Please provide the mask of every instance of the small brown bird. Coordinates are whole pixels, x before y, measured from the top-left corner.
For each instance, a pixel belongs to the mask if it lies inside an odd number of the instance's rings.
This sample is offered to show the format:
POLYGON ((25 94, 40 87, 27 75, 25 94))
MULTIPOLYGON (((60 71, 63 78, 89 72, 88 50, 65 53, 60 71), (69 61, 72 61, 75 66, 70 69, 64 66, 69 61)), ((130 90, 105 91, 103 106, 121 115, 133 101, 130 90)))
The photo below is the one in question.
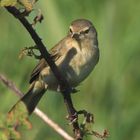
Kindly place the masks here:
MULTIPOLYGON (((79 19, 72 22, 67 36, 65 37, 49 51, 52 57, 59 69, 62 74, 68 81, 70 85, 70 86, 75 87, 85 79, 91 72, 97 63, 99 59, 99 53, 97 35, 96 29, 90 21, 85 19, 79 19)), ((29 114, 31 114, 42 96, 47 89, 57 91, 59 92, 59 84, 57 80, 51 70, 46 61, 42 58, 39 63, 34 69, 32 72, 30 80, 30 88, 28 92, 23 96, 17 104, 21 101, 23 101, 27 107, 29 114)))

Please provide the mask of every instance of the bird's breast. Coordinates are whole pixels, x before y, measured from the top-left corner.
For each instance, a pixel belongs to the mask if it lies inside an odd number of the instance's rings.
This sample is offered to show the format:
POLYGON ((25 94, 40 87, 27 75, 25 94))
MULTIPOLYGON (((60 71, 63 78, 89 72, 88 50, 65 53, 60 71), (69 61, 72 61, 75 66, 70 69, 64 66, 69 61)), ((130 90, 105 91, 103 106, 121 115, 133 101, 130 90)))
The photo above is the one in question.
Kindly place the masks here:
MULTIPOLYGON (((74 46, 70 48, 69 48, 66 53, 61 56, 56 62, 57 65, 61 73, 68 81, 71 86, 74 87, 76 86, 86 78, 91 72, 98 61, 99 56, 99 52, 98 47, 94 47, 94 45, 87 45, 82 47, 78 46, 77 42, 69 42, 70 44, 66 46, 74 46)), ((41 79, 48 85, 49 85, 48 89, 54 90, 57 91, 59 90, 59 84, 55 77, 51 71, 49 67, 45 67, 41 73, 41 79)))
POLYGON ((66 67, 65 71, 62 72, 66 74, 65 75, 67 79, 72 86, 76 86, 86 78, 91 72, 96 64, 98 60, 97 61, 98 57, 98 48, 93 47, 89 46, 86 47, 80 48, 81 47, 77 48, 76 47, 76 52, 71 59, 68 65, 68 67, 66 67))

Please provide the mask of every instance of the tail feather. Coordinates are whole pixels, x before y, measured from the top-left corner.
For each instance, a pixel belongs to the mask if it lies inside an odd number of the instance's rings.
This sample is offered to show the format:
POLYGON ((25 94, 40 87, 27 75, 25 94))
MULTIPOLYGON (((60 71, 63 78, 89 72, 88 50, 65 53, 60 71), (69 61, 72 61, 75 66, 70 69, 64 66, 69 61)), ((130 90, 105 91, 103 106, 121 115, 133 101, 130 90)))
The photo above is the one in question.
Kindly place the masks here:
POLYGON ((10 113, 13 109, 14 111, 14 109, 19 103, 23 102, 25 105, 27 109, 29 115, 33 112, 39 101, 44 94, 45 93, 45 89, 42 89, 37 92, 38 91, 34 92, 33 87, 34 89, 34 84, 25 95, 15 104, 9 112, 10 113))
POLYGON ((43 95, 44 95, 45 91, 44 89, 38 92, 33 92, 33 90, 31 89, 20 99, 23 103, 24 101, 24 103, 26 106, 29 113, 29 115, 33 112, 38 103, 43 95))

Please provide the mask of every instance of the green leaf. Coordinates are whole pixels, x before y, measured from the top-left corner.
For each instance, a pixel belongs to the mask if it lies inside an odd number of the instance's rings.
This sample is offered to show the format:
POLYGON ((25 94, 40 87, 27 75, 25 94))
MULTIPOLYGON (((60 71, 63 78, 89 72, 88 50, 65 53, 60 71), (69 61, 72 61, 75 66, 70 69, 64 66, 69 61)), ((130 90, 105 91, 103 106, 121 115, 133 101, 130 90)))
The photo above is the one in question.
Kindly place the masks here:
POLYGON ((17 103, 8 114, 7 119, 7 125, 8 123, 9 127, 18 126, 22 125, 23 127, 24 125, 27 129, 31 129, 32 127, 31 123, 30 122, 28 119, 29 116, 28 113, 27 109, 24 103, 20 101, 20 102, 17 103))
POLYGON ((7 134, 6 136, 5 133, 2 131, 0 131, 0 140, 8 140, 7 134))
POLYGON ((0 0, 0 5, 1 7, 8 6, 15 6, 17 2, 17 0, 0 0))
POLYGON ((33 5, 32 0, 19 0, 19 3, 24 6, 27 11, 31 11, 33 9, 33 5))

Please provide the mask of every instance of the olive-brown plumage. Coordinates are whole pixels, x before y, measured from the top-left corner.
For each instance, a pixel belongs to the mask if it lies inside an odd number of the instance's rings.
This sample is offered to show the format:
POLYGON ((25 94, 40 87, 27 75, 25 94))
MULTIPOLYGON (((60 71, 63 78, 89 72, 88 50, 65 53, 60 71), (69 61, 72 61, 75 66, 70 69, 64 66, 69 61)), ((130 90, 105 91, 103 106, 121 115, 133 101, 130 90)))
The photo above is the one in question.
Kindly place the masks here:
MULTIPOLYGON (((67 80, 72 87, 75 87, 85 79, 91 72, 97 63, 99 59, 99 51, 98 46, 97 33, 95 28, 91 22, 85 19, 80 19, 76 20, 71 23, 69 31, 66 37, 65 37, 49 51, 51 55, 53 60, 54 60, 60 71, 67 80)), ((21 99, 25 104, 26 105, 30 115, 30 113, 32 113, 38 102, 44 93, 47 89, 57 91, 59 92, 59 84, 57 80, 51 70, 46 61, 42 58, 32 72, 30 80, 30 88, 28 92, 21 99)))

